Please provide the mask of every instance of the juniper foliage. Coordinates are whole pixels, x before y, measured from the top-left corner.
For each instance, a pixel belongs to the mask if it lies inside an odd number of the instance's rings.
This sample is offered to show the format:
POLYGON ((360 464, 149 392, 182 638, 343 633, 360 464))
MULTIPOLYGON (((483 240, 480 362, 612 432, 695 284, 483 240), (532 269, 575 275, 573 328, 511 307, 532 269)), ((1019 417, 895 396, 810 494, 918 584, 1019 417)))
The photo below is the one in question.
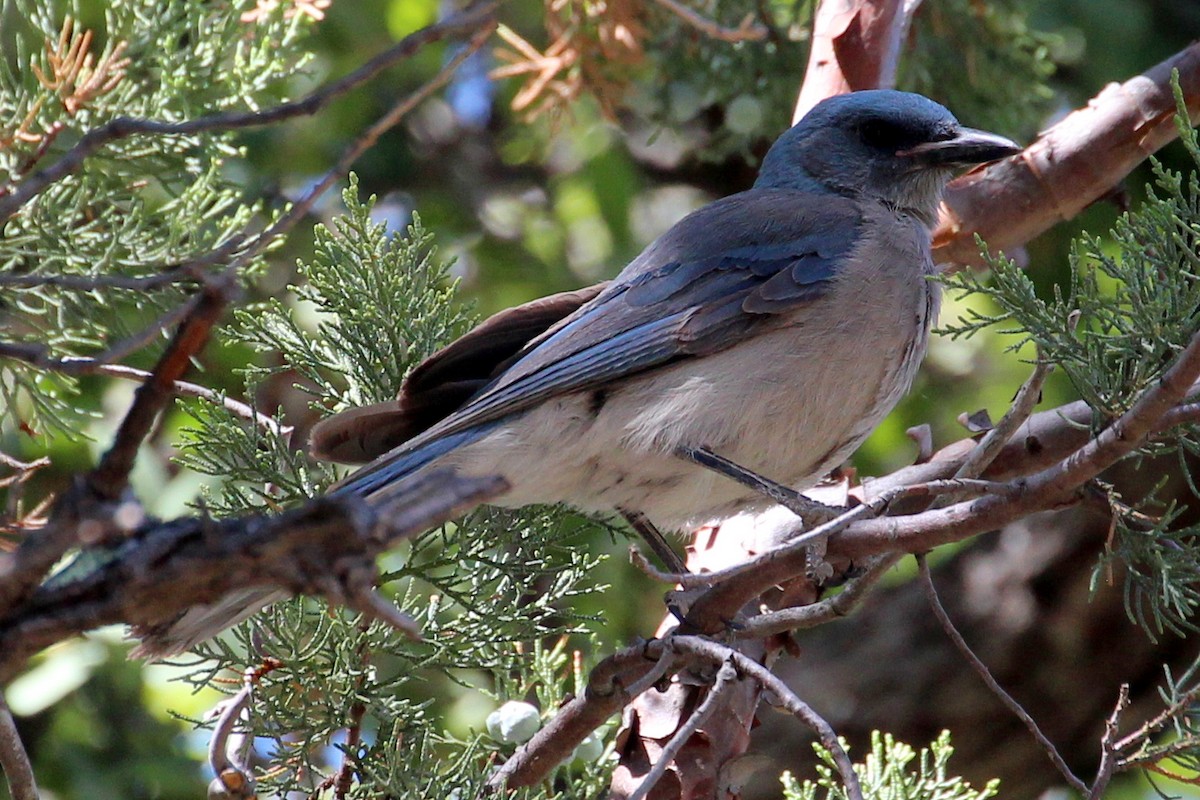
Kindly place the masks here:
MULTIPOLYGON (((91 357, 135 334, 184 299, 196 274, 165 275, 245 233, 268 211, 260 198, 248 195, 227 166, 244 154, 232 133, 205 133, 185 136, 135 136, 112 141, 91 159, 88 167, 53 184, 4 222, 0 234, 0 277, 29 279, 28 284, 4 284, 5 306, 0 322, 7 341, 40 346, 49 358, 91 357)), ((2 0, 0 34, 0 187, 14 183, 60 158, 86 132, 121 116, 174 122, 191 119, 203 112, 254 110, 283 100, 290 78, 304 71, 310 57, 304 47, 312 20, 279 4, 247 23, 241 17, 256 6, 252 1, 218 4, 149 0, 106 4, 102 18, 86 23, 70 16, 75 5, 59 0, 2 0)), ((78 437, 91 410, 80 399, 79 380, 6 359, 0 361, 0 404, 19 411, 20 422, 30 430, 78 437)), ((263 264, 257 260, 245 273, 250 278, 263 264)), ((157 346, 151 345, 140 358, 151 359, 157 346)))
MULTIPOLYGON (((1007 257, 987 254, 990 276, 964 270, 944 278, 948 289, 985 296, 996 310, 992 313, 975 306, 964 316, 943 326, 942 332, 954 338, 973 335, 994 325, 1015 336, 1011 351, 1034 343, 1044 359, 1062 370, 1078 395, 1091 406, 1096 431, 1130 407, 1139 395, 1155 383, 1196 333, 1200 309, 1197 245, 1200 240, 1200 177, 1167 170, 1156 160, 1152 162, 1156 179, 1143 206, 1120 217, 1107 240, 1087 234, 1077 241, 1070 258, 1071 281, 1068 287, 1055 287, 1052 299, 1040 299, 1029 276, 1007 257)), ((1182 508, 1156 504, 1153 494, 1133 505, 1113 502, 1117 533, 1097 572, 1097 581, 1111 573, 1110 561, 1124 566, 1126 603, 1131 618, 1153 636, 1198 630, 1195 615, 1200 601, 1200 526, 1178 523, 1182 508)), ((1185 425, 1129 457, 1135 459, 1178 452, 1181 473, 1194 483, 1194 467, 1184 456, 1200 449, 1200 429, 1185 425)), ((1179 112, 1177 120, 1183 145, 1200 171, 1200 149, 1176 83, 1179 112)))
MULTIPOLYGON (((943 731, 929 747, 916 752, 910 745, 897 741, 890 735, 874 731, 871 738, 871 750, 855 770, 860 777, 864 800, 986 800, 998 794, 999 782, 994 779, 980 789, 975 789, 961 779, 950 774, 947 764, 954 752, 948 731, 943 731)), ((786 771, 782 777, 785 800, 847 800, 848 796, 839 779, 829 752, 818 744, 814 744, 814 749, 822 763, 817 768, 819 778, 815 781, 798 781, 786 771)))
MULTIPOLYGON (((590 647, 589 620, 570 610, 572 600, 604 589, 588 580, 599 559, 576 542, 591 524, 552 509, 480 510, 457 523, 430 531, 383 558, 382 591, 423 628, 419 643, 388 626, 306 600, 278 603, 228 635, 198 648, 199 663, 189 679, 198 686, 257 667, 267 655, 280 664, 263 676, 250 716, 250 730, 269 743, 259 786, 275 793, 312 792, 348 764, 358 792, 398 796, 476 796, 503 745, 485 736, 451 734, 444 720, 453 684, 503 700, 536 696, 547 715, 576 687, 579 676, 563 666, 566 643, 590 647), (348 728, 361 732, 355 744, 340 738, 348 728), (561 643, 547 652, 540 644, 549 637, 561 643)), ((394 397, 406 372, 445 340, 463 330, 470 318, 454 300, 448 269, 416 215, 405 236, 394 236, 371 216, 375 198, 360 201, 355 177, 343 194, 346 213, 316 231, 314 255, 297 266, 303 282, 289 288, 292 295, 238 311, 226 342, 273 355, 270 364, 245 369, 246 395, 252 397, 262 380, 294 375, 320 412, 394 397)), ((324 489, 335 475, 331 469, 311 463, 286 431, 269 432, 209 402, 187 401, 194 422, 184 433, 180 459, 191 468, 223 479, 204 499, 207 510, 222 514, 287 505, 324 489)), ((565 797, 595 797, 604 783, 605 765, 596 761, 569 767, 560 788, 565 797)))

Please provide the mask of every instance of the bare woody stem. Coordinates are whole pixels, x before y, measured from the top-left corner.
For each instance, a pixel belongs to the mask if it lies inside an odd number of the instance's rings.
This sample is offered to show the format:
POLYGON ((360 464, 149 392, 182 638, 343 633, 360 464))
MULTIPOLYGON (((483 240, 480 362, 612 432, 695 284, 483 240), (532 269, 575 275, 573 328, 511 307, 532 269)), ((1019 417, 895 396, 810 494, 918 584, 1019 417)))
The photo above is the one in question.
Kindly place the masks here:
POLYGON ((13 800, 36 800, 40 797, 32 767, 27 753, 22 743, 12 715, 6 703, 2 693, 0 693, 0 766, 3 770, 13 800))
POLYGON ((960 653, 991 691, 1010 712, 1017 716, 1038 742, 1065 781, 1077 791, 1086 795, 1089 787, 1072 772, 1055 746, 1043 732, 1036 722, 1014 698, 1003 689, 980 658, 973 651, 957 629, 940 601, 926 560, 923 555, 917 555, 920 579, 925 596, 941 627, 960 653))

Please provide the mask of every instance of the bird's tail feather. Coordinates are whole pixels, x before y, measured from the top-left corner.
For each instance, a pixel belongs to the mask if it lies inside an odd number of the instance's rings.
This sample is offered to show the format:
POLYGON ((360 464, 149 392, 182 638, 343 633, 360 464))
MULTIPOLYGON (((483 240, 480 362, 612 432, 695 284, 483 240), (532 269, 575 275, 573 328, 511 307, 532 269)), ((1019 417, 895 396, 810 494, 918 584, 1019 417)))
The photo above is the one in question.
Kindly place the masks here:
POLYGON ((418 474, 423 468, 456 449, 475 442, 493 429, 499 422, 492 422, 432 439, 416 445, 406 445, 382 457, 353 473, 331 488, 329 496, 353 494, 373 500, 387 501, 402 489, 407 480, 418 474))

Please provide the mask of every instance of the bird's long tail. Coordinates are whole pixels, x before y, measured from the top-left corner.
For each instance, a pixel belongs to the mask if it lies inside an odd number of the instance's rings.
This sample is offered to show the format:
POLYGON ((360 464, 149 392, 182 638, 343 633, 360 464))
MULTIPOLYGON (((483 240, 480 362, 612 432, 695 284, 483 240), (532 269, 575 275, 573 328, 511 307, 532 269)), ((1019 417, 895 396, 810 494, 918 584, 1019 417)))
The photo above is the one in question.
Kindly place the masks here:
POLYGON ((376 503, 392 502, 401 498, 407 485, 422 469, 455 450, 475 442, 494 428, 497 423, 489 423, 421 442, 419 438, 414 445, 405 445, 372 461, 333 486, 327 494, 333 496, 358 495, 376 503))
MULTIPOLYGON (((212 603, 194 606, 173 622, 158 628, 134 631, 143 641, 133 653, 135 657, 160 658, 180 653, 245 619, 265 607, 288 597, 290 593, 274 587, 253 587, 229 594, 212 603)), ((480 438, 496 425, 491 423, 429 440, 412 447, 402 447, 373 461, 332 487, 328 496, 358 495, 377 505, 395 502, 404 502, 406 490, 412 487, 422 470, 443 456, 480 438)))

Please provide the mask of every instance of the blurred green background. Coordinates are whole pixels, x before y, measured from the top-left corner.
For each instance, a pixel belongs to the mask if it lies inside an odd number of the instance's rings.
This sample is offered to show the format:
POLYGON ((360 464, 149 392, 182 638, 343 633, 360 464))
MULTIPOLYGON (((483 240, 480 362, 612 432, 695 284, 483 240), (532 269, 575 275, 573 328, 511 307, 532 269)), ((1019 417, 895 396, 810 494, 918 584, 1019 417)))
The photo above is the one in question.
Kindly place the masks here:
MULTIPOLYGON (((488 51, 468 64, 450 90, 427 102, 354 165, 365 193, 379 194, 378 214, 398 230, 416 208, 444 251, 454 254, 463 297, 481 314, 609 277, 680 216, 713 198, 745 188, 753 178, 754 162, 791 111, 776 100, 799 86, 801 60, 756 94, 751 80, 730 97, 711 91, 723 75, 687 73, 669 59, 649 60, 627 102, 635 110, 615 125, 586 97, 570 105, 570 116, 528 124, 508 106, 518 86, 486 79, 495 57, 488 51), (731 102, 741 103, 737 115, 722 113, 731 102), (763 124, 746 126, 746 114, 763 124)), ((172 681, 173 668, 127 661, 121 630, 106 630, 47 652, 6 691, 46 791, 61 798, 195 798, 203 792, 205 736, 174 716, 200 717, 219 697, 172 681)), ((1027 26, 1043 34, 1055 71, 1048 81, 1052 92, 1019 108, 997 109, 993 120, 970 116, 981 104, 945 98, 966 125, 997 128, 1024 141, 1106 85, 1142 71, 1200 36, 1200 4, 1194 0, 1047 0, 1028 4, 1027 26)), ((985 407, 998 417, 1027 371, 1018 354, 1004 353, 1005 341, 993 336, 959 342, 937 339, 913 392, 854 459, 863 474, 881 473, 910 461, 915 449, 903 432, 912 425, 931 423, 938 444, 960 437, 957 414, 985 407)), ((245 134, 246 160, 235 165, 249 193, 293 197, 328 167, 347 140, 438 68, 446 49, 435 47, 326 109, 319 116, 245 134)), ((438 18, 437 0, 334 0, 315 34, 316 59, 296 82, 298 91, 344 74, 406 34, 438 18)), ((620 598, 645 597, 582 610, 606 616, 605 640, 619 643, 651 632, 658 621, 660 588, 651 584, 624 559, 625 542, 601 538, 589 545, 614 553, 596 577, 620 598)), ((176 414, 162 427, 155 450, 140 462, 134 486, 155 515, 183 514, 204 478, 178 470, 168 459, 182 418, 176 414)), ((132 392, 132 386, 94 379, 90 384, 99 415, 89 432, 92 444, 48 443, 56 468, 39 475, 41 491, 92 461, 106 443, 132 392)), ((1120 212, 1120 202, 1101 202, 1030 244, 1025 255, 1041 290, 1064 279, 1071 237, 1084 230, 1102 234, 1120 212)), ((296 259, 310 252, 312 224, 305 224, 272 256, 272 270, 255 289, 262 296, 286 296, 296 259)), ((926 71, 910 80, 949 86, 971 68, 932 25, 920 34, 933 51, 926 71)), ((235 391, 241 386, 230 371, 250 354, 215 344, 204 355, 200 382, 235 391)), ((545 45, 541 2, 513 0, 502 7, 503 21, 540 47, 545 45)), ((462 689, 446 700, 455 726, 479 727, 490 706, 462 689)), ((284 404, 303 426, 309 413, 281 382, 262 405, 284 404)), ((1124 202, 1137 203, 1150 176, 1144 168, 1127 180, 1124 202)), ((102 26, 103 3, 81 1, 79 15, 87 25, 102 26)), ((921 15, 956 14, 959 3, 926 0, 921 15)), ((803 19, 808 4, 774 1, 773 11, 803 19)), ((1053 403, 1072 399, 1071 387, 1052 381, 1045 399, 1053 403)), ((339 213, 337 193, 330 192, 312 223, 339 213)), ((754 45, 707 44, 752 61, 754 45)), ((1182 154, 1168 148, 1161 158, 1182 169, 1182 154)), ((960 302, 948 297, 942 318, 957 316, 960 302)))

